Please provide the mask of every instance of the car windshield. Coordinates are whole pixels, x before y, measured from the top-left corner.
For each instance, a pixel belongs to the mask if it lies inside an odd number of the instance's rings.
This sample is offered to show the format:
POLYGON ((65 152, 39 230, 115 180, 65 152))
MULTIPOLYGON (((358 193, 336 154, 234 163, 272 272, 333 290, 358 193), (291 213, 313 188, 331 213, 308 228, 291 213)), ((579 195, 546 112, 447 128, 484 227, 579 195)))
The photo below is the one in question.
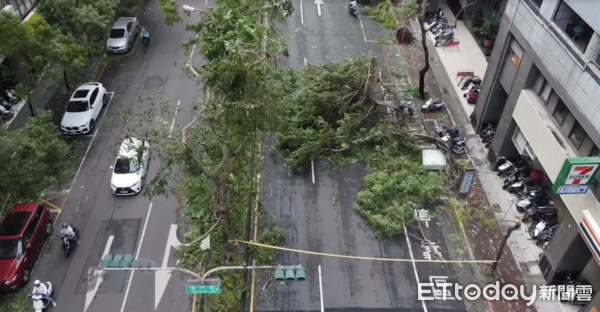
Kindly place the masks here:
POLYGON ((69 101, 66 111, 69 112, 75 113, 80 112, 84 112, 89 110, 88 104, 88 100, 76 100, 72 101, 69 101))
POLYGON ((123 38, 125 35, 125 29, 112 29, 109 35, 109 38, 123 38))
POLYGON ((0 259, 12 259, 16 258, 18 254, 22 251, 21 242, 19 239, 7 239, 5 240, 0 240, 0 259))
POLYGON ((115 165, 114 173, 117 174, 122 174, 135 173, 138 171, 138 167, 137 160, 132 158, 118 158, 115 165))

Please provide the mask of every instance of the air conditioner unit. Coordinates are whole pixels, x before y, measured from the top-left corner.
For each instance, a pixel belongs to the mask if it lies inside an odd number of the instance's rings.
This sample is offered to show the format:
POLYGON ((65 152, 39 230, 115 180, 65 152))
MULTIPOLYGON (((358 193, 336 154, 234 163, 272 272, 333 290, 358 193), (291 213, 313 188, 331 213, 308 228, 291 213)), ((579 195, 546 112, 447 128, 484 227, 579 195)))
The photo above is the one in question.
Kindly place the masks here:
POLYGON ((20 16, 20 14, 18 10, 14 7, 11 5, 6 5, 2 10, 2 12, 9 12, 17 16, 20 16))

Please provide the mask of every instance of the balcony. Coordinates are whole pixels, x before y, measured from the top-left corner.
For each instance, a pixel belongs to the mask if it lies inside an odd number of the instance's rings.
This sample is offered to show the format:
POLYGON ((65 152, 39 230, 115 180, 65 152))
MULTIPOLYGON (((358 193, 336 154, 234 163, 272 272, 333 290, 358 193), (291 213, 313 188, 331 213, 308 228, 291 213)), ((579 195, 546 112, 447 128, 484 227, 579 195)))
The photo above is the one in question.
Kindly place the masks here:
POLYGON ((575 45, 581 53, 585 53, 586 48, 592 37, 594 30, 565 2, 561 0, 553 19, 554 24, 560 28, 575 45))

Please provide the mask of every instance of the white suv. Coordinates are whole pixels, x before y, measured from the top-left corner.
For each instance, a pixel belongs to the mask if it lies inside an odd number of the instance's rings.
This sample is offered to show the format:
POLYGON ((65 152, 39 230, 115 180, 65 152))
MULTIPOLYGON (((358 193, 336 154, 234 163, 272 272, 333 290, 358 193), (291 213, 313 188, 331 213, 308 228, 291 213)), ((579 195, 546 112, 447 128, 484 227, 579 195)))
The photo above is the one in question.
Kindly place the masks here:
POLYGON ((114 167, 111 179, 111 189, 114 195, 132 195, 139 194, 142 190, 149 160, 149 142, 131 137, 125 139, 122 143, 120 147, 114 167))
POLYGON ((90 82, 82 85, 74 92, 66 106, 66 110, 61 122, 61 129, 63 133, 70 135, 86 134, 94 131, 96 122, 102 108, 109 100, 106 90, 100 82, 90 82))

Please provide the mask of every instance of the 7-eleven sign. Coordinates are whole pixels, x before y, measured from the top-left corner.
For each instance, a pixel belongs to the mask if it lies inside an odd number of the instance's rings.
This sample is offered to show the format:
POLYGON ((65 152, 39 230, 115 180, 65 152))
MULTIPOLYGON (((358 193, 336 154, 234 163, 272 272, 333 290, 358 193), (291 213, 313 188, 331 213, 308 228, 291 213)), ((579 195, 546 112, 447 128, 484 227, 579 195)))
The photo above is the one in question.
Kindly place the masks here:
POLYGON ((596 164, 597 165, 573 165, 570 169, 569 173, 566 180, 564 184, 569 185, 584 185, 589 184, 593 174, 597 169, 600 166, 596 164))
POLYGON ((563 192, 565 187, 580 186, 582 187, 588 185, 593 184, 598 170, 600 166, 600 157, 581 157, 579 158, 567 158, 553 185, 554 192, 558 194, 567 194, 563 192))

